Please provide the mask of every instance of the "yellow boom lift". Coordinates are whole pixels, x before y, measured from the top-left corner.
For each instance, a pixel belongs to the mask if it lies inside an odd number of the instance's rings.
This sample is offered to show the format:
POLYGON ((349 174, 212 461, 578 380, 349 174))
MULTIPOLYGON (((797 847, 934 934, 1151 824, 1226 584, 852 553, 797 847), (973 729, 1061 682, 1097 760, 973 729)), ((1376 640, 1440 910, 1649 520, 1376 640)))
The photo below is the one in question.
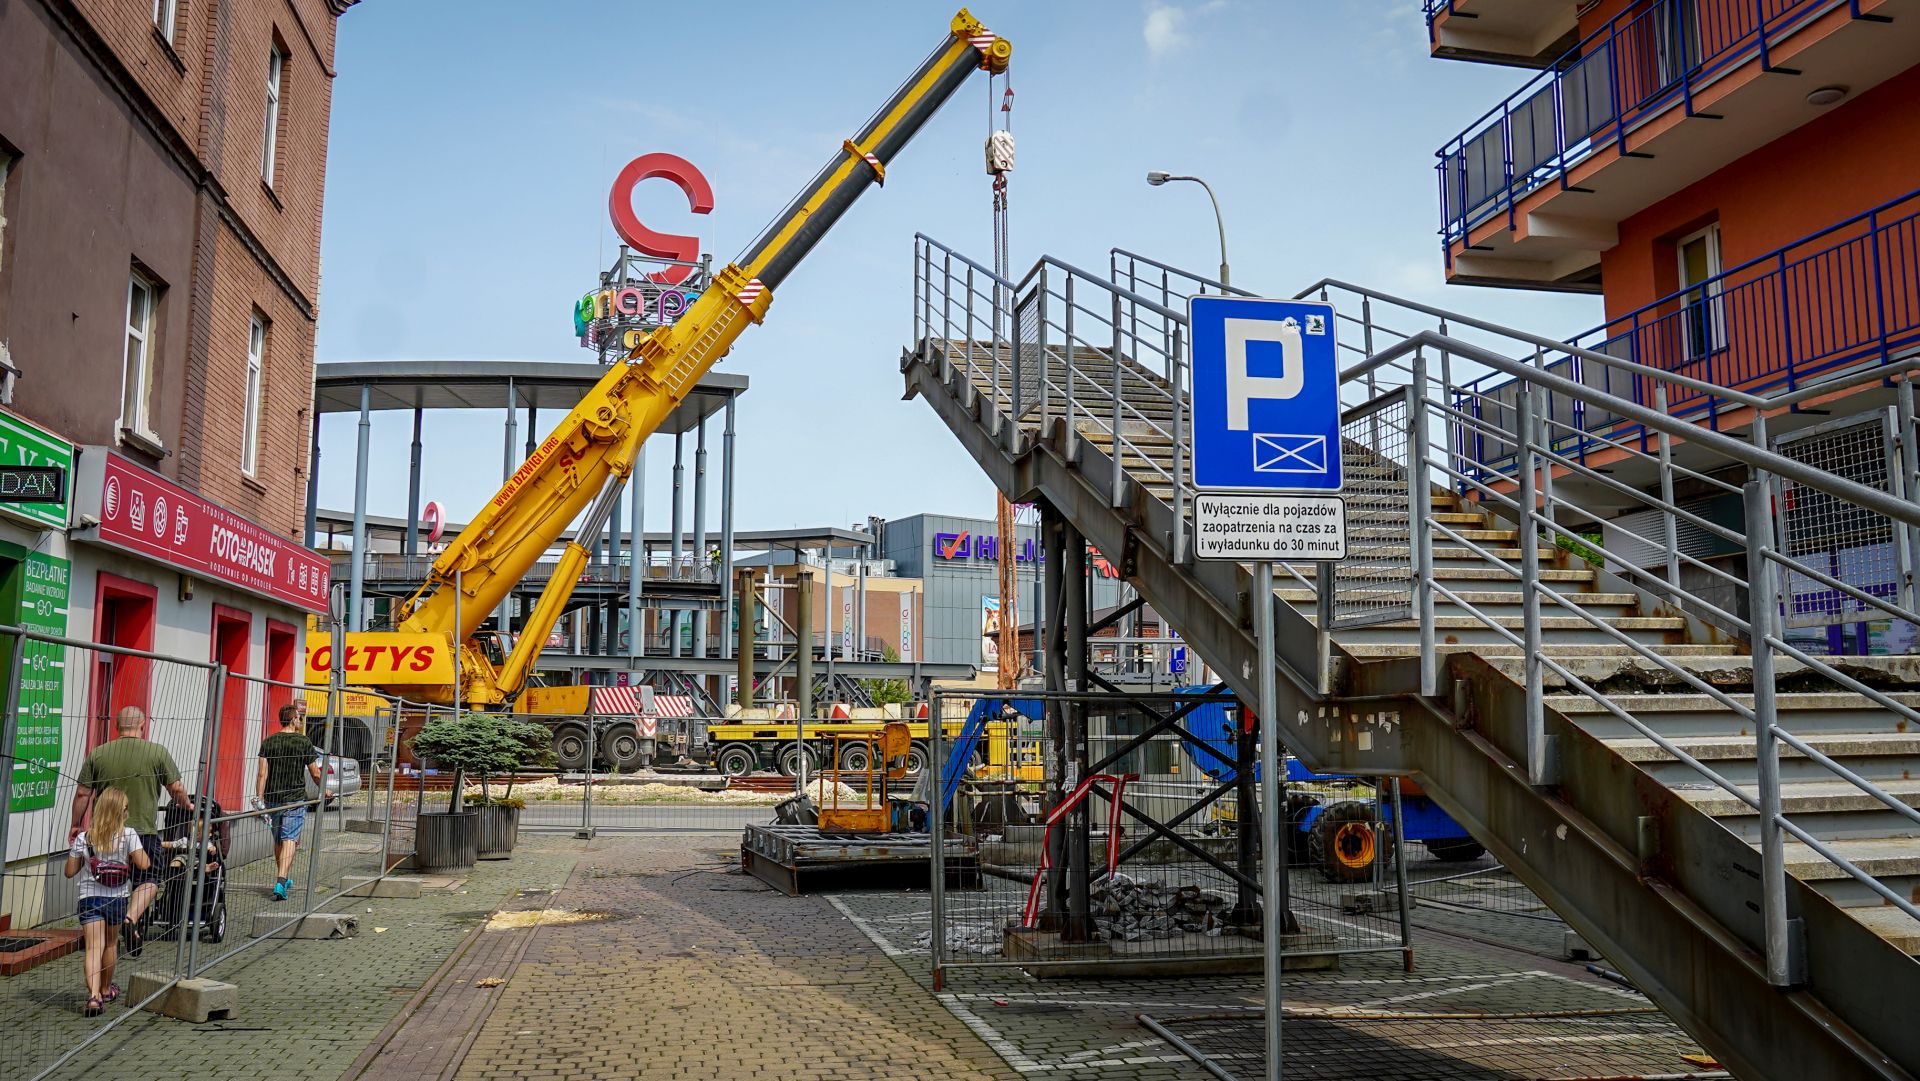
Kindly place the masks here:
POLYGON ((424 585, 396 609, 393 630, 348 634, 348 656, 369 659, 379 671, 351 672, 348 678, 426 701, 484 708, 514 706, 646 440, 750 324, 762 322, 777 288, 862 193, 884 180, 888 165, 973 71, 1003 72, 1012 47, 962 8, 951 21, 949 35, 735 262, 727 265, 677 323, 652 332, 601 379, 437 558, 424 585), (498 663, 475 635, 480 626, 576 519, 580 523, 511 649, 498 663), (436 646, 441 659, 457 648, 458 666, 420 664, 421 650, 436 646))

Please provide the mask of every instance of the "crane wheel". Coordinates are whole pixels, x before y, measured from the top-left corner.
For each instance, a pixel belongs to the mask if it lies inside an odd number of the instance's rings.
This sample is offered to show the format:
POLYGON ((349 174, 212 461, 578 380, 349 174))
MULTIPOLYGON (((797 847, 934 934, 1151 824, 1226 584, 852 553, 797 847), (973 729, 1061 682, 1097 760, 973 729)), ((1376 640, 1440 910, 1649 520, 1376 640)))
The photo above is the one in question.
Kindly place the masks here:
POLYGON ((1371 803, 1355 800, 1346 800, 1329 804, 1316 819, 1308 833, 1308 862, 1319 870, 1323 878, 1329 882, 1348 883, 1368 881, 1373 877, 1375 862, 1391 854, 1392 836, 1379 827, 1371 803))
POLYGON ((601 750, 603 759, 616 771, 629 772, 639 769, 644 763, 645 756, 643 746, 637 731, 631 723, 612 726, 603 734, 601 750))
POLYGON ((908 777, 917 777, 928 767, 930 756, 926 743, 919 741, 913 741, 910 746, 906 758, 906 769, 908 777))
POLYGON ((782 746, 777 757, 777 771, 785 776, 792 777, 798 773, 801 753, 805 754, 805 768, 811 780, 818 767, 818 758, 812 748, 796 748, 791 742, 782 746))
POLYGON ((581 771, 589 768, 589 738, 585 729, 577 725, 563 725, 555 728, 552 739, 552 747, 558 768, 564 771, 581 771))
POLYGON ((1469 837, 1462 838, 1432 839, 1422 842, 1428 853, 1436 859, 1445 862, 1467 862, 1478 859, 1487 852, 1483 845, 1469 837))
POLYGON ((731 744, 722 748, 715 757, 716 768, 723 774, 732 777, 742 777, 752 774, 758 767, 758 754, 749 744, 731 744))
POLYGON ((864 773, 870 768, 871 754, 868 746, 861 742, 849 742, 842 746, 839 755, 839 768, 849 773, 864 773))

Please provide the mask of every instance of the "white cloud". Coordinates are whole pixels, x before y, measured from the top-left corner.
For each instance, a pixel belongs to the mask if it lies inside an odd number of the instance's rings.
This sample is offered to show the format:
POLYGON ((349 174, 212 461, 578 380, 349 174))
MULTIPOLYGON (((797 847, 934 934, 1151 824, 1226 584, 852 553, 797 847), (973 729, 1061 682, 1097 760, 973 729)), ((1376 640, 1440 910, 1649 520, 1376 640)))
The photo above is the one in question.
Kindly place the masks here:
POLYGON ((1179 8, 1160 4, 1149 5, 1143 29, 1143 35, 1150 54, 1156 59, 1177 50, 1185 45, 1189 39, 1183 29, 1188 14, 1179 8))

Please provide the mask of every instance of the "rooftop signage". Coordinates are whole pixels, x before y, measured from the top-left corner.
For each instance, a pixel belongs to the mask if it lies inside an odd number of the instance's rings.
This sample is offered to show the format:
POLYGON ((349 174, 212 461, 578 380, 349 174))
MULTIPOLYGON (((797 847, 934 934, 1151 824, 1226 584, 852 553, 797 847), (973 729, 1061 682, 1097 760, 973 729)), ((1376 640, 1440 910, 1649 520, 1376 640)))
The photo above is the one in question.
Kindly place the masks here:
POLYGON ((579 298, 574 309, 574 331, 583 346, 606 354, 615 348, 631 351, 648 332, 673 323, 688 310, 710 283, 710 268, 701 256, 699 237, 659 232, 641 222, 632 207, 632 193, 640 181, 663 178, 681 189, 693 214, 708 214, 715 206, 711 185, 697 167, 676 155, 650 152, 629 162, 616 177, 608 198, 612 223, 627 249, 613 271, 603 274, 600 288, 579 298))
MULTIPOLYGON (((933 536, 933 558, 944 563, 985 563, 998 561, 1000 548, 998 536, 984 534, 976 536, 969 531, 957 532, 936 532, 933 536)), ((1044 563, 1044 552, 1031 537, 1017 541, 1014 557, 1016 563, 1044 563)), ((1119 577, 1117 569, 1090 545, 1087 549, 1090 572, 1111 580, 1119 577)))

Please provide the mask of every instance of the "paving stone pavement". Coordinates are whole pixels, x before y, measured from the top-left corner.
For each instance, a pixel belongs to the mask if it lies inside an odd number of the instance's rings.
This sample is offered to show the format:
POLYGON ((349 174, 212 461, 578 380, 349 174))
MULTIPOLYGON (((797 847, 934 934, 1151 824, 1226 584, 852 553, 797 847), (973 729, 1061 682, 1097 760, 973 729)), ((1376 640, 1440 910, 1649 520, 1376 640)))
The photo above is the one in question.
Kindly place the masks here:
POLYGON ((823 897, 785 898, 737 871, 737 841, 717 837, 601 837, 583 858, 572 882, 550 901, 549 921, 590 913, 588 920, 539 926, 457 1074, 459 1081, 502 1081, 525 1078, 858 1081, 893 1078, 1001 1081, 1019 1076, 978 1036, 922 989, 823 897))
POLYGON ((338 941, 269 940, 213 968, 207 976, 239 985, 240 1010, 231 1020, 194 1025, 152 1015, 131 1019, 56 1074, 56 1081, 180 1081, 334 1081, 480 922, 531 883, 555 887, 564 882, 583 846, 569 839, 524 837, 512 860, 480 863, 457 890, 427 890, 420 899, 356 898, 340 902, 360 917, 360 937, 338 941))
MULTIPOLYGON (((1678 1053, 1698 1049, 1638 994, 1587 974, 1583 968, 1504 948, 1416 932, 1416 971, 1406 973, 1398 952, 1345 955, 1337 972, 1288 974, 1282 987, 1289 1018, 1360 1014, 1378 1018, 1422 1014, 1603 1013, 1632 1020, 1633 1037, 1596 1036, 1586 1029, 1521 1035, 1536 1048, 1561 1043, 1577 1050, 1557 1056, 1532 1054, 1540 1073, 1466 1071, 1431 1074, 1457 1078, 1639 1075, 1651 1050, 1671 1073, 1689 1069, 1678 1053), (1631 1059, 1631 1069, 1610 1066, 1631 1059)), ((1022 1075, 1059 1074, 1081 1081, 1184 1081, 1212 1076, 1137 1022, 1142 1013, 1162 1019, 1222 1014, 1257 1016, 1263 995, 1259 975, 1140 980, 1037 980, 1014 969, 950 969, 938 999, 993 1046, 1022 1075)), ((832 903, 867 933, 923 990, 933 995, 926 935, 930 902, 928 894, 860 892, 836 895, 832 903)), ((1395 1050, 1410 1060, 1421 1057, 1418 1041, 1440 1042, 1435 1033, 1379 1024, 1383 1053, 1370 1060, 1384 1068, 1395 1050)), ((1439 1038, 1482 1042, 1503 1038, 1502 1023, 1463 1019, 1439 1038)), ((1296 1072, 1290 1064, 1290 1075, 1325 1076, 1318 1071, 1296 1072)), ((1383 1069, 1378 1077, 1402 1076, 1383 1069)))

